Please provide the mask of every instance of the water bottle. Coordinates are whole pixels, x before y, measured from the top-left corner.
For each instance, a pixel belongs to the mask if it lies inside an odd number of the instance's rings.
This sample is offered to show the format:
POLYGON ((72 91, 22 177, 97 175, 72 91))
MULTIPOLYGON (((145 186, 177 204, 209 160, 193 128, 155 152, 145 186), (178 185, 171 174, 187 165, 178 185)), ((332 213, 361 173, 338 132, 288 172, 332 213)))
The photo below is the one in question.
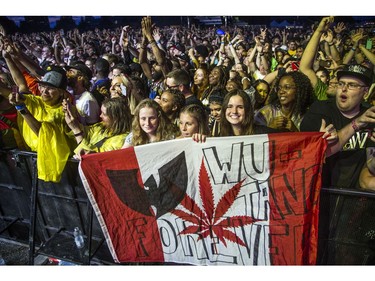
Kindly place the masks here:
POLYGON ((78 249, 80 249, 84 247, 85 245, 84 238, 80 229, 78 228, 80 227, 75 227, 74 230, 74 237, 75 243, 78 249))
POLYGON ((77 264, 69 262, 63 260, 59 260, 58 265, 61 266, 74 266, 77 264))

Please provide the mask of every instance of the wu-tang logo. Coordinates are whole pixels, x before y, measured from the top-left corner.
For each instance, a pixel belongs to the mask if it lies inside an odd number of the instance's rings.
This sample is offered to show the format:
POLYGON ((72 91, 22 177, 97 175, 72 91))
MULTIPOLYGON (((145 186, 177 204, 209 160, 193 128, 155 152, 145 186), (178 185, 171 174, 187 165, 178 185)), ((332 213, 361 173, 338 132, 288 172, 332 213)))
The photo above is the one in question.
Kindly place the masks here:
POLYGON ((137 179, 137 175, 140 169, 124 170, 107 170, 107 175, 119 199, 130 208, 138 212, 148 216, 156 216, 157 218, 173 210, 182 200, 186 193, 188 176, 185 155, 184 151, 182 153, 158 169, 160 181, 158 187, 153 174, 144 182, 144 186, 140 186, 137 179))

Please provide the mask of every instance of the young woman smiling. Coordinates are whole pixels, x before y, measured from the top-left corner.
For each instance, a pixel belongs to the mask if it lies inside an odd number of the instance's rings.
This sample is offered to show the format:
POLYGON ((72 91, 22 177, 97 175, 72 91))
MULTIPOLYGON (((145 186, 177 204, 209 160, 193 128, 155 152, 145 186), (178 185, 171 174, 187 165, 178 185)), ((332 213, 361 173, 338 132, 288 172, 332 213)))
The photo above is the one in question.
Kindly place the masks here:
POLYGON ((156 101, 149 99, 143 99, 138 105, 135 110, 134 115, 132 126, 132 132, 128 135, 122 148, 128 148, 126 147, 141 145, 161 141, 175 139, 179 134, 178 128, 170 121, 160 106, 156 101))
POLYGON ((293 71, 295 72, 284 73, 276 83, 275 86, 271 92, 269 99, 269 104, 259 110, 255 116, 256 123, 262 125, 277 129, 289 131, 299 131, 300 124, 306 111, 312 103, 314 94, 309 78, 301 72, 293 71))

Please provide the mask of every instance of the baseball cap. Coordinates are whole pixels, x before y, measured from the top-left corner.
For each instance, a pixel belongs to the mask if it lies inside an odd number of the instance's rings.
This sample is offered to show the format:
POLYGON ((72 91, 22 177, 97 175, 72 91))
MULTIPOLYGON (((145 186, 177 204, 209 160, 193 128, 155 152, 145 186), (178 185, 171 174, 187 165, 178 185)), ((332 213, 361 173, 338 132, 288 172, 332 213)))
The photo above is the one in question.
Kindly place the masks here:
POLYGON ((61 89, 66 90, 67 85, 67 81, 66 72, 63 68, 56 66, 49 66, 46 68, 46 72, 43 77, 42 80, 38 81, 37 83, 61 89))
POLYGON ((71 69, 75 69, 79 71, 90 80, 91 80, 92 76, 92 72, 84 63, 80 62, 73 62, 69 65, 65 66, 66 71, 67 70, 71 69))
POLYGON ((344 76, 352 76, 357 78, 364 82, 366 86, 370 86, 372 84, 373 78, 373 71, 370 69, 362 65, 356 64, 354 65, 345 65, 343 69, 338 71, 337 74, 337 79, 339 80, 344 76))

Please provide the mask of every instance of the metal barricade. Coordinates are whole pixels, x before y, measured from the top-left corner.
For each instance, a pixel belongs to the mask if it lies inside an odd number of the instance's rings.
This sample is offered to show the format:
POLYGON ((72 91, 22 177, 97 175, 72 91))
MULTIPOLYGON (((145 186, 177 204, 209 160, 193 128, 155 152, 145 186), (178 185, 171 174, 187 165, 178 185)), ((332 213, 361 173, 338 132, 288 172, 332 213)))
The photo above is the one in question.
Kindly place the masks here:
POLYGON ((34 258, 40 254, 78 264, 89 264, 93 262, 101 264, 114 263, 105 242, 104 237, 78 174, 78 161, 73 159, 68 161, 60 182, 56 183, 45 182, 37 178, 36 162, 37 158, 35 153, 19 151, 10 151, 1 153, 0 208, 0 237, 27 244, 29 249, 29 264, 34 264, 34 258), (77 226, 82 230, 86 241, 86 246, 82 249, 75 248, 73 230, 77 226))

